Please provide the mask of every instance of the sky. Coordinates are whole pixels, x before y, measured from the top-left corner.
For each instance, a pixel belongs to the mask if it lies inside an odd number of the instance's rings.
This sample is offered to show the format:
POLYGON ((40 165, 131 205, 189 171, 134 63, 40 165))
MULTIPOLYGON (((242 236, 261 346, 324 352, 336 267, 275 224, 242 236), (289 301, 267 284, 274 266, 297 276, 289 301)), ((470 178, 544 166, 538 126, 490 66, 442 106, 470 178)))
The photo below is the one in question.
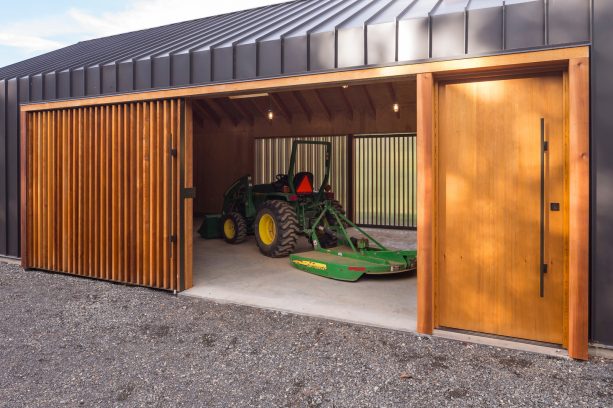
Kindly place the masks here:
POLYGON ((0 0, 0 68, 80 41, 182 21, 283 2, 282 0, 102 0, 0 0))

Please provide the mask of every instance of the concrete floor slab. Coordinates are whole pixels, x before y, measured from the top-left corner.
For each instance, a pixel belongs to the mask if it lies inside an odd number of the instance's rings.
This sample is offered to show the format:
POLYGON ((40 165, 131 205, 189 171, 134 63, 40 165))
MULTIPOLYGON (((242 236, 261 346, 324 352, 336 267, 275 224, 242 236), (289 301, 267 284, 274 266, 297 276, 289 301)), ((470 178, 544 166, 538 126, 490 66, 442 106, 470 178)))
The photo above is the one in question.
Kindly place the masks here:
MULTIPOLYGON (((194 287, 181 294, 188 296, 201 297, 217 301, 241 304, 295 313, 400 330, 416 331, 416 273, 379 276, 365 276, 357 282, 341 282, 309 274, 290 267, 288 258, 278 259, 267 258, 260 253, 253 237, 238 246, 230 245, 221 240, 206 240, 195 234, 194 241, 194 287)), ((391 230, 368 230, 385 245, 401 249, 414 249, 416 245, 416 235, 415 231, 391 230)), ((298 251, 311 250, 305 238, 300 243, 298 251)))

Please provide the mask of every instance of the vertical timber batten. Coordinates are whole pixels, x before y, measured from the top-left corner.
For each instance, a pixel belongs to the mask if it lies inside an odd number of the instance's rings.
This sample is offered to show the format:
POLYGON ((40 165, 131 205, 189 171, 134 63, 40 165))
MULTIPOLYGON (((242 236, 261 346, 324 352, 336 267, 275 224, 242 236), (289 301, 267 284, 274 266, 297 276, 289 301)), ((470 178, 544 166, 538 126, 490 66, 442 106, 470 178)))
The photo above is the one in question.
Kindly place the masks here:
POLYGON ((433 261, 434 245, 434 132, 433 124, 434 94, 434 82, 432 73, 417 74, 417 172, 418 176, 417 191, 417 233, 418 251, 417 294, 418 298, 417 313, 417 332, 425 334, 432 334, 434 323, 433 279, 434 269, 433 261))
POLYGON ((152 101, 21 113, 21 202, 22 266, 168 290, 178 290, 176 241, 170 238, 178 235, 176 229, 179 224, 177 206, 166 205, 172 198, 171 191, 178 191, 178 170, 177 158, 172 155, 171 147, 176 146, 174 136, 183 132, 184 106, 179 99, 164 101, 152 101))
POLYGON ((589 215, 590 202, 589 143, 589 58, 584 58, 570 59, 569 66, 569 245, 569 336, 568 348, 569 356, 576 359, 588 360, 588 320, 589 278, 589 215))

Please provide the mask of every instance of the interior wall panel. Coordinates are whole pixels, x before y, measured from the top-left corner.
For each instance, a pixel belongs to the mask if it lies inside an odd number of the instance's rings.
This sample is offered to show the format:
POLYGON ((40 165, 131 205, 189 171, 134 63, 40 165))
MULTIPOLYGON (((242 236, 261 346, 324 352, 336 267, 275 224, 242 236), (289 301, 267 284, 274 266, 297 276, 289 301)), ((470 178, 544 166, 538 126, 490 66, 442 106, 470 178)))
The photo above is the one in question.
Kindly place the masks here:
POLYGON ((177 270, 178 246, 171 236, 176 236, 179 217, 178 162, 171 149, 176 148, 182 131, 182 106, 179 99, 103 106, 33 112, 27 114, 27 179, 27 205, 26 226, 28 267, 169 290, 179 289, 177 270))

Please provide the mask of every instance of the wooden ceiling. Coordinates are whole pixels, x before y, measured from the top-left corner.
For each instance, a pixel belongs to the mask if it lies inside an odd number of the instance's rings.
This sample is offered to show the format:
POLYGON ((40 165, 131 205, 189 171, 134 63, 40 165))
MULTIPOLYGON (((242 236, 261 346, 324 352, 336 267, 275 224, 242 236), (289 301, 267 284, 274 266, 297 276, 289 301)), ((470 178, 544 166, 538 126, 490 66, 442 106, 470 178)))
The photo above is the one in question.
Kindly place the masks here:
POLYGON ((247 124, 252 126, 259 121, 268 121, 268 113, 271 109, 275 120, 282 120, 290 123, 298 118, 305 118, 310 122, 315 119, 334 120, 338 115, 342 115, 351 121, 359 115, 369 115, 375 120, 379 111, 384 110, 392 111, 395 103, 399 104, 400 110, 407 109, 415 109, 416 97, 415 80, 405 80, 404 81, 354 85, 261 94, 257 96, 242 98, 219 97, 200 99, 194 99, 193 104, 195 113, 201 120, 214 123, 218 127, 230 125, 235 126, 242 124, 247 124))

